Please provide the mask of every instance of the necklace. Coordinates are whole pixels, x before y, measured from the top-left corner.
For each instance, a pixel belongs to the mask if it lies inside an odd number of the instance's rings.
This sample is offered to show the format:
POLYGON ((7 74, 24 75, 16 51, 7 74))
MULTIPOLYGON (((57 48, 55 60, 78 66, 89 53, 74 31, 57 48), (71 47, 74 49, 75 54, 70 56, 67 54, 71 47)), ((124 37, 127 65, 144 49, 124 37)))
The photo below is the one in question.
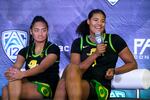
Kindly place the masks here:
POLYGON ((40 50, 42 51, 38 53, 35 52, 35 45, 33 43, 31 51, 32 55, 32 56, 36 57, 41 56, 43 56, 43 53, 44 49, 40 50))
POLYGON ((95 39, 95 35, 89 35, 88 37, 90 41, 95 42, 96 42, 95 39))
MULTIPOLYGON (((96 42, 95 38, 95 34, 93 35, 90 34, 88 37, 92 42, 96 42)), ((105 36, 105 34, 103 33, 101 33, 100 36, 103 42, 104 42, 105 36)))

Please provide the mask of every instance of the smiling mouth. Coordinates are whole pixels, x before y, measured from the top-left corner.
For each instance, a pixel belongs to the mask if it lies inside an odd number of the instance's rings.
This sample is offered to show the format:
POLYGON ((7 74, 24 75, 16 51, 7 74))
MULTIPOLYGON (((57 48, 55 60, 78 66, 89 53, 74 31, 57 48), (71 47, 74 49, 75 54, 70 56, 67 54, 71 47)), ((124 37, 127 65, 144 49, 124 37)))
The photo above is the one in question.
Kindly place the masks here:
POLYGON ((103 29, 99 28, 95 28, 97 32, 98 31, 101 31, 103 29))

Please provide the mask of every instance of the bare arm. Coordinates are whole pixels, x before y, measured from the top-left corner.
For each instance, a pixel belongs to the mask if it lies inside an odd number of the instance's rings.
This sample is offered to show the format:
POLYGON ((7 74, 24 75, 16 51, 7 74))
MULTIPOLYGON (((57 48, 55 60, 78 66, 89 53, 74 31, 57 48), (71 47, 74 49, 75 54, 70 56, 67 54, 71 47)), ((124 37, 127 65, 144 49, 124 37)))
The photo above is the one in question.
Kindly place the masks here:
POLYGON ((50 65, 54 64, 57 59, 57 55, 55 54, 47 54, 49 55, 45 58, 43 60, 40 64, 33 68, 29 70, 25 71, 23 71, 23 77, 33 76, 40 73, 44 72, 45 70, 49 68, 50 65))
POLYGON ((56 62, 57 57, 58 56, 54 54, 50 54, 45 58, 44 58, 42 62, 40 64, 33 68, 25 71, 21 71, 17 69, 14 69, 9 73, 14 75, 11 76, 11 80, 21 79, 25 77, 33 76, 43 72, 48 68, 49 68, 50 65, 54 64, 55 60, 56 62))
POLYGON ((94 61, 99 55, 98 55, 95 53, 94 53, 87 58, 87 59, 80 63, 80 54, 74 53, 72 53, 71 56, 71 63, 73 63, 79 65, 79 66, 83 73, 88 69, 88 68, 94 61))
POLYGON ((19 71, 22 67, 25 61, 24 57, 20 55, 17 55, 17 57, 16 61, 12 67, 8 68, 8 71, 7 69, 5 73, 4 73, 7 79, 10 80, 12 79, 12 75, 14 72, 14 70, 18 70, 19 71))
POLYGON ((16 61, 13 66, 14 68, 21 69, 25 61, 25 58, 23 56, 19 55, 17 55, 17 57, 16 61))
POLYGON ((106 51, 106 45, 104 44, 100 44, 98 45, 97 46, 96 51, 82 62, 80 62, 80 54, 76 53, 72 53, 71 56, 71 63, 73 63, 79 65, 79 66, 82 71, 83 74, 90 66, 94 61, 95 59, 96 61, 96 58, 100 56, 100 55, 106 51))
POLYGON ((121 74, 132 70, 137 68, 137 64, 135 59, 134 58, 134 57, 128 47, 124 48, 119 54, 119 57, 123 60, 125 64, 124 65, 119 67, 115 69, 115 74, 121 74))

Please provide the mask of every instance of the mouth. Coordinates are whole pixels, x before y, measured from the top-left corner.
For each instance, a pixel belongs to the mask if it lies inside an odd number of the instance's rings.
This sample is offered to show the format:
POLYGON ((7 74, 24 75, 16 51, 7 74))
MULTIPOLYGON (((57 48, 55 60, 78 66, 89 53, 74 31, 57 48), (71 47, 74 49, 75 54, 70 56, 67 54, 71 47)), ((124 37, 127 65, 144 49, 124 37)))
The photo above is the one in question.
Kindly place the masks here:
POLYGON ((100 26, 95 26, 96 29, 102 29, 102 27, 100 26))
POLYGON ((102 28, 98 27, 96 27, 95 30, 99 32, 101 32, 102 28))
POLYGON ((100 31, 102 31, 104 27, 100 25, 96 25, 94 26, 95 30, 102 32, 100 31))
POLYGON ((41 39, 44 37, 40 36, 37 38, 41 39))

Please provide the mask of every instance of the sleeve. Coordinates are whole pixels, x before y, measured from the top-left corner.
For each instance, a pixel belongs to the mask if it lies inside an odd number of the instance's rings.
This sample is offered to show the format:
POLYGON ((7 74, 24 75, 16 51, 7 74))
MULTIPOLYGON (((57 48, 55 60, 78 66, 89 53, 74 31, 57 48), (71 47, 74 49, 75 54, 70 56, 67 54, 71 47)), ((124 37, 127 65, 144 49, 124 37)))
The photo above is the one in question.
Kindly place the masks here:
POLYGON ((60 50, 58 46, 54 44, 53 44, 48 48, 47 53, 47 54, 51 54, 52 53, 57 55, 59 59, 60 55, 60 50))
POLYGON ((127 43, 125 42, 123 38, 116 34, 112 34, 112 43, 114 47, 117 52, 118 53, 120 53, 126 46, 127 48, 127 43))
POLYGON ((75 39, 72 44, 71 49, 71 53, 80 53, 81 52, 80 47, 80 40, 82 39, 79 38, 77 39, 75 39))
POLYGON ((26 47, 24 48, 22 48, 18 53, 18 55, 20 55, 24 57, 25 59, 26 57, 26 52, 27 54, 28 48, 26 47))

